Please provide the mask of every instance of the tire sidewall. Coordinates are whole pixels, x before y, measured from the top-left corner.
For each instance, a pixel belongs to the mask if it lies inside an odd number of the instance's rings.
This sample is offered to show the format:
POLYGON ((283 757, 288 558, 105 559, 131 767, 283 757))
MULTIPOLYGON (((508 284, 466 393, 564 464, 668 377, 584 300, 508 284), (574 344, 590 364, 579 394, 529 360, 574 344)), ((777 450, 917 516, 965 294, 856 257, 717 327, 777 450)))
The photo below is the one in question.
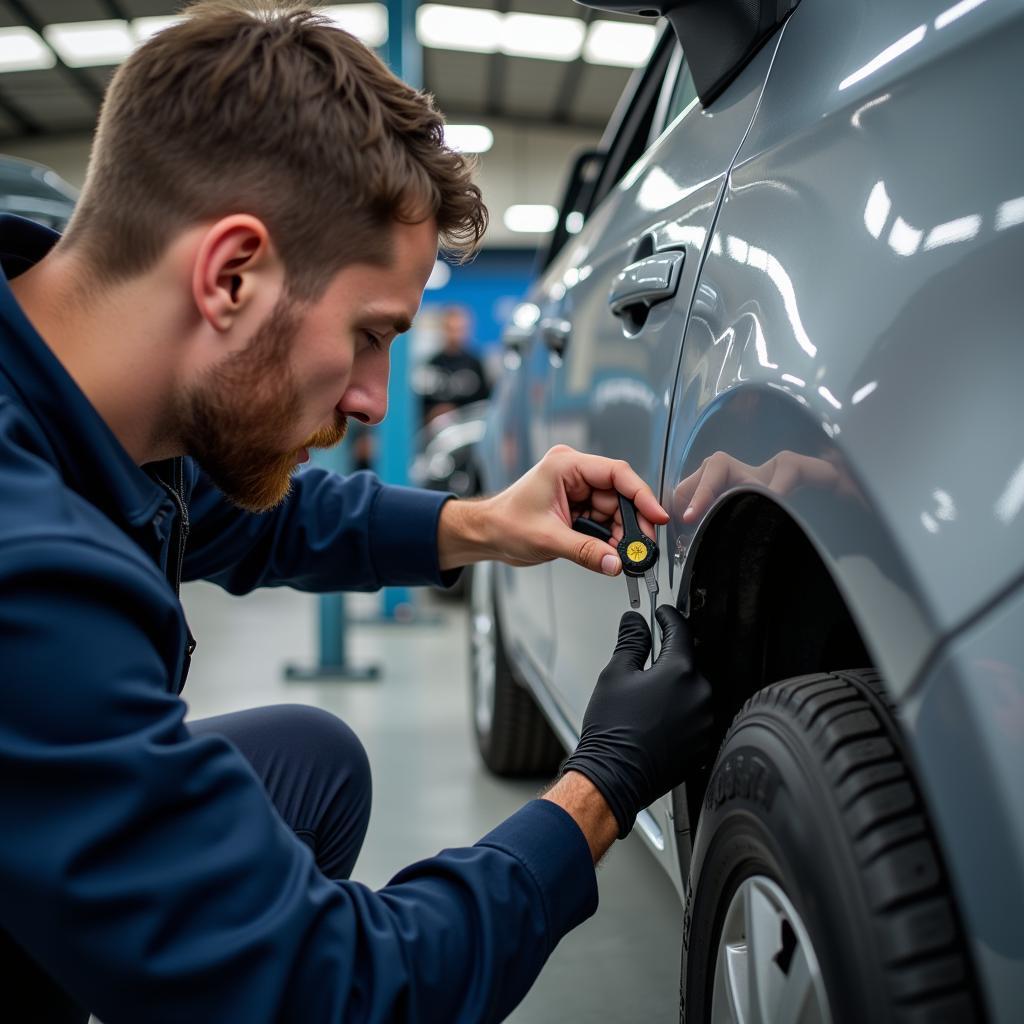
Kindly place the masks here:
POLYGON ((500 679, 500 673, 507 670, 499 621, 492 565, 483 564, 471 579, 467 605, 470 618, 470 632, 469 641, 470 711, 474 733, 481 753, 486 760, 490 752, 497 713, 497 690, 500 679), (494 666, 495 678, 489 700, 490 714, 490 728, 482 728, 477 715, 480 682, 474 647, 475 616, 478 612, 486 610, 490 617, 494 651, 494 666))
POLYGON ((686 1024, 704 1024, 709 1015, 719 937, 728 905, 741 882, 754 875, 766 875, 782 888, 803 920, 822 973, 834 1024, 860 1024, 888 1019, 878 997, 881 965, 875 963, 871 923, 866 912, 859 873, 824 770, 807 737, 798 732, 783 716, 760 708, 735 727, 719 753, 704 800, 693 849, 686 906, 681 981, 686 1024))

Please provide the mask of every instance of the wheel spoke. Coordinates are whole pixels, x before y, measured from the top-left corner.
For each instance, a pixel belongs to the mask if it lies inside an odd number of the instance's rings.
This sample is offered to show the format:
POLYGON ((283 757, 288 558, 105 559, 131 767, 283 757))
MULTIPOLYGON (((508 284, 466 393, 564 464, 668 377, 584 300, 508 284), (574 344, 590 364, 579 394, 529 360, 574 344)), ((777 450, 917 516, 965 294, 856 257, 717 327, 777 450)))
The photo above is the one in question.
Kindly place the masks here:
POLYGON ((769 976, 773 966, 772 957, 779 930, 779 915, 776 908, 756 881, 751 879, 746 882, 746 927, 749 958, 750 1014, 752 1024, 776 1024, 772 1003, 773 979, 769 976))
POLYGON ((753 876, 744 880, 734 893, 726 913, 719 939, 712 993, 711 1024, 831 1024, 831 1014, 816 957, 805 927, 795 908, 777 883, 765 876, 753 876))
POLYGON ((777 1004, 777 1019, 780 1024, 811 1024, 822 1020, 820 1008, 814 994, 813 980, 809 964, 802 944, 798 944, 789 963, 789 970, 782 985, 777 1004))
POLYGON ((496 679, 496 644, 494 615, 491 605, 491 579, 489 563, 482 563, 472 580, 470 597, 471 617, 471 638, 475 699, 474 711, 478 730, 481 734, 489 734, 493 722, 496 679))

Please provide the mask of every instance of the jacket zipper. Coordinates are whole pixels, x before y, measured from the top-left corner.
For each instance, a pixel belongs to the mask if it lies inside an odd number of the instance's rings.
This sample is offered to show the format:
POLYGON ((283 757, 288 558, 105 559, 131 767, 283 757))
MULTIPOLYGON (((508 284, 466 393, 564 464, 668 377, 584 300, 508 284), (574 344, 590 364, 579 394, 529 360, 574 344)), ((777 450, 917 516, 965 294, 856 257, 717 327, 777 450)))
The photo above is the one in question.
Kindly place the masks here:
POLYGON ((175 595, 180 596, 180 589, 184 556, 190 528, 190 522, 187 507, 180 493, 175 487, 171 486, 168 489, 177 506, 179 514, 178 537, 178 547, 174 578, 175 595))
MULTIPOLYGON (((173 581, 175 594, 180 598, 180 589, 185 551, 190 529, 190 523, 187 506, 182 496, 183 480, 182 463, 180 459, 175 459, 172 484, 165 486, 177 506, 179 517, 177 529, 178 541, 173 581)), ((191 658, 196 648, 197 643, 186 620, 187 639, 181 675, 178 684, 178 693, 184 688, 190 666, 191 658)))

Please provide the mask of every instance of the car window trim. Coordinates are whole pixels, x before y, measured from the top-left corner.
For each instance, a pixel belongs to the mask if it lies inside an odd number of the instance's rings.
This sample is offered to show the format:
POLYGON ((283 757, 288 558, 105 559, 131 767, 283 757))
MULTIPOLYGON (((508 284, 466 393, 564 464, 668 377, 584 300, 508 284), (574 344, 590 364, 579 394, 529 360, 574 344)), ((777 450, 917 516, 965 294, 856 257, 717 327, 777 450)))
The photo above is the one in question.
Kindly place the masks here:
MULTIPOLYGON (((667 65, 678 42, 675 34, 665 25, 662 30, 652 57, 637 77, 635 87, 624 94, 620 107, 626 107, 621 113, 617 110, 600 146, 609 154, 595 187, 589 212, 597 207, 621 179, 628 168, 623 165, 640 122, 650 108, 656 90, 659 96, 668 70, 667 65), (610 132, 614 124, 615 133, 610 132), (627 138, 629 142, 620 141, 627 138)), ((649 144, 649 137, 645 141, 644 152, 649 144)))

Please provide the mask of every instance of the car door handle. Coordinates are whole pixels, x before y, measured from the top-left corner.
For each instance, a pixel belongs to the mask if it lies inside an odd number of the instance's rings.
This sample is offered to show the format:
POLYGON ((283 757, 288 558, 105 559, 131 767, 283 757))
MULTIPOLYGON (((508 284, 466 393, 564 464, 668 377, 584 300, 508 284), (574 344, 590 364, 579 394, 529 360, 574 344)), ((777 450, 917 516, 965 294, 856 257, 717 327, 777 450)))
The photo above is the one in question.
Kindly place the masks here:
POLYGON ((571 333, 572 325, 569 321, 553 317, 540 320, 539 329, 542 340, 551 352, 558 356, 563 355, 571 333))
POLYGON ((648 256, 629 265, 620 272, 613 283, 609 297, 609 306, 614 316, 624 317, 641 307, 645 310, 656 304, 672 298, 677 292, 685 257, 685 251, 668 251, 648 256))

